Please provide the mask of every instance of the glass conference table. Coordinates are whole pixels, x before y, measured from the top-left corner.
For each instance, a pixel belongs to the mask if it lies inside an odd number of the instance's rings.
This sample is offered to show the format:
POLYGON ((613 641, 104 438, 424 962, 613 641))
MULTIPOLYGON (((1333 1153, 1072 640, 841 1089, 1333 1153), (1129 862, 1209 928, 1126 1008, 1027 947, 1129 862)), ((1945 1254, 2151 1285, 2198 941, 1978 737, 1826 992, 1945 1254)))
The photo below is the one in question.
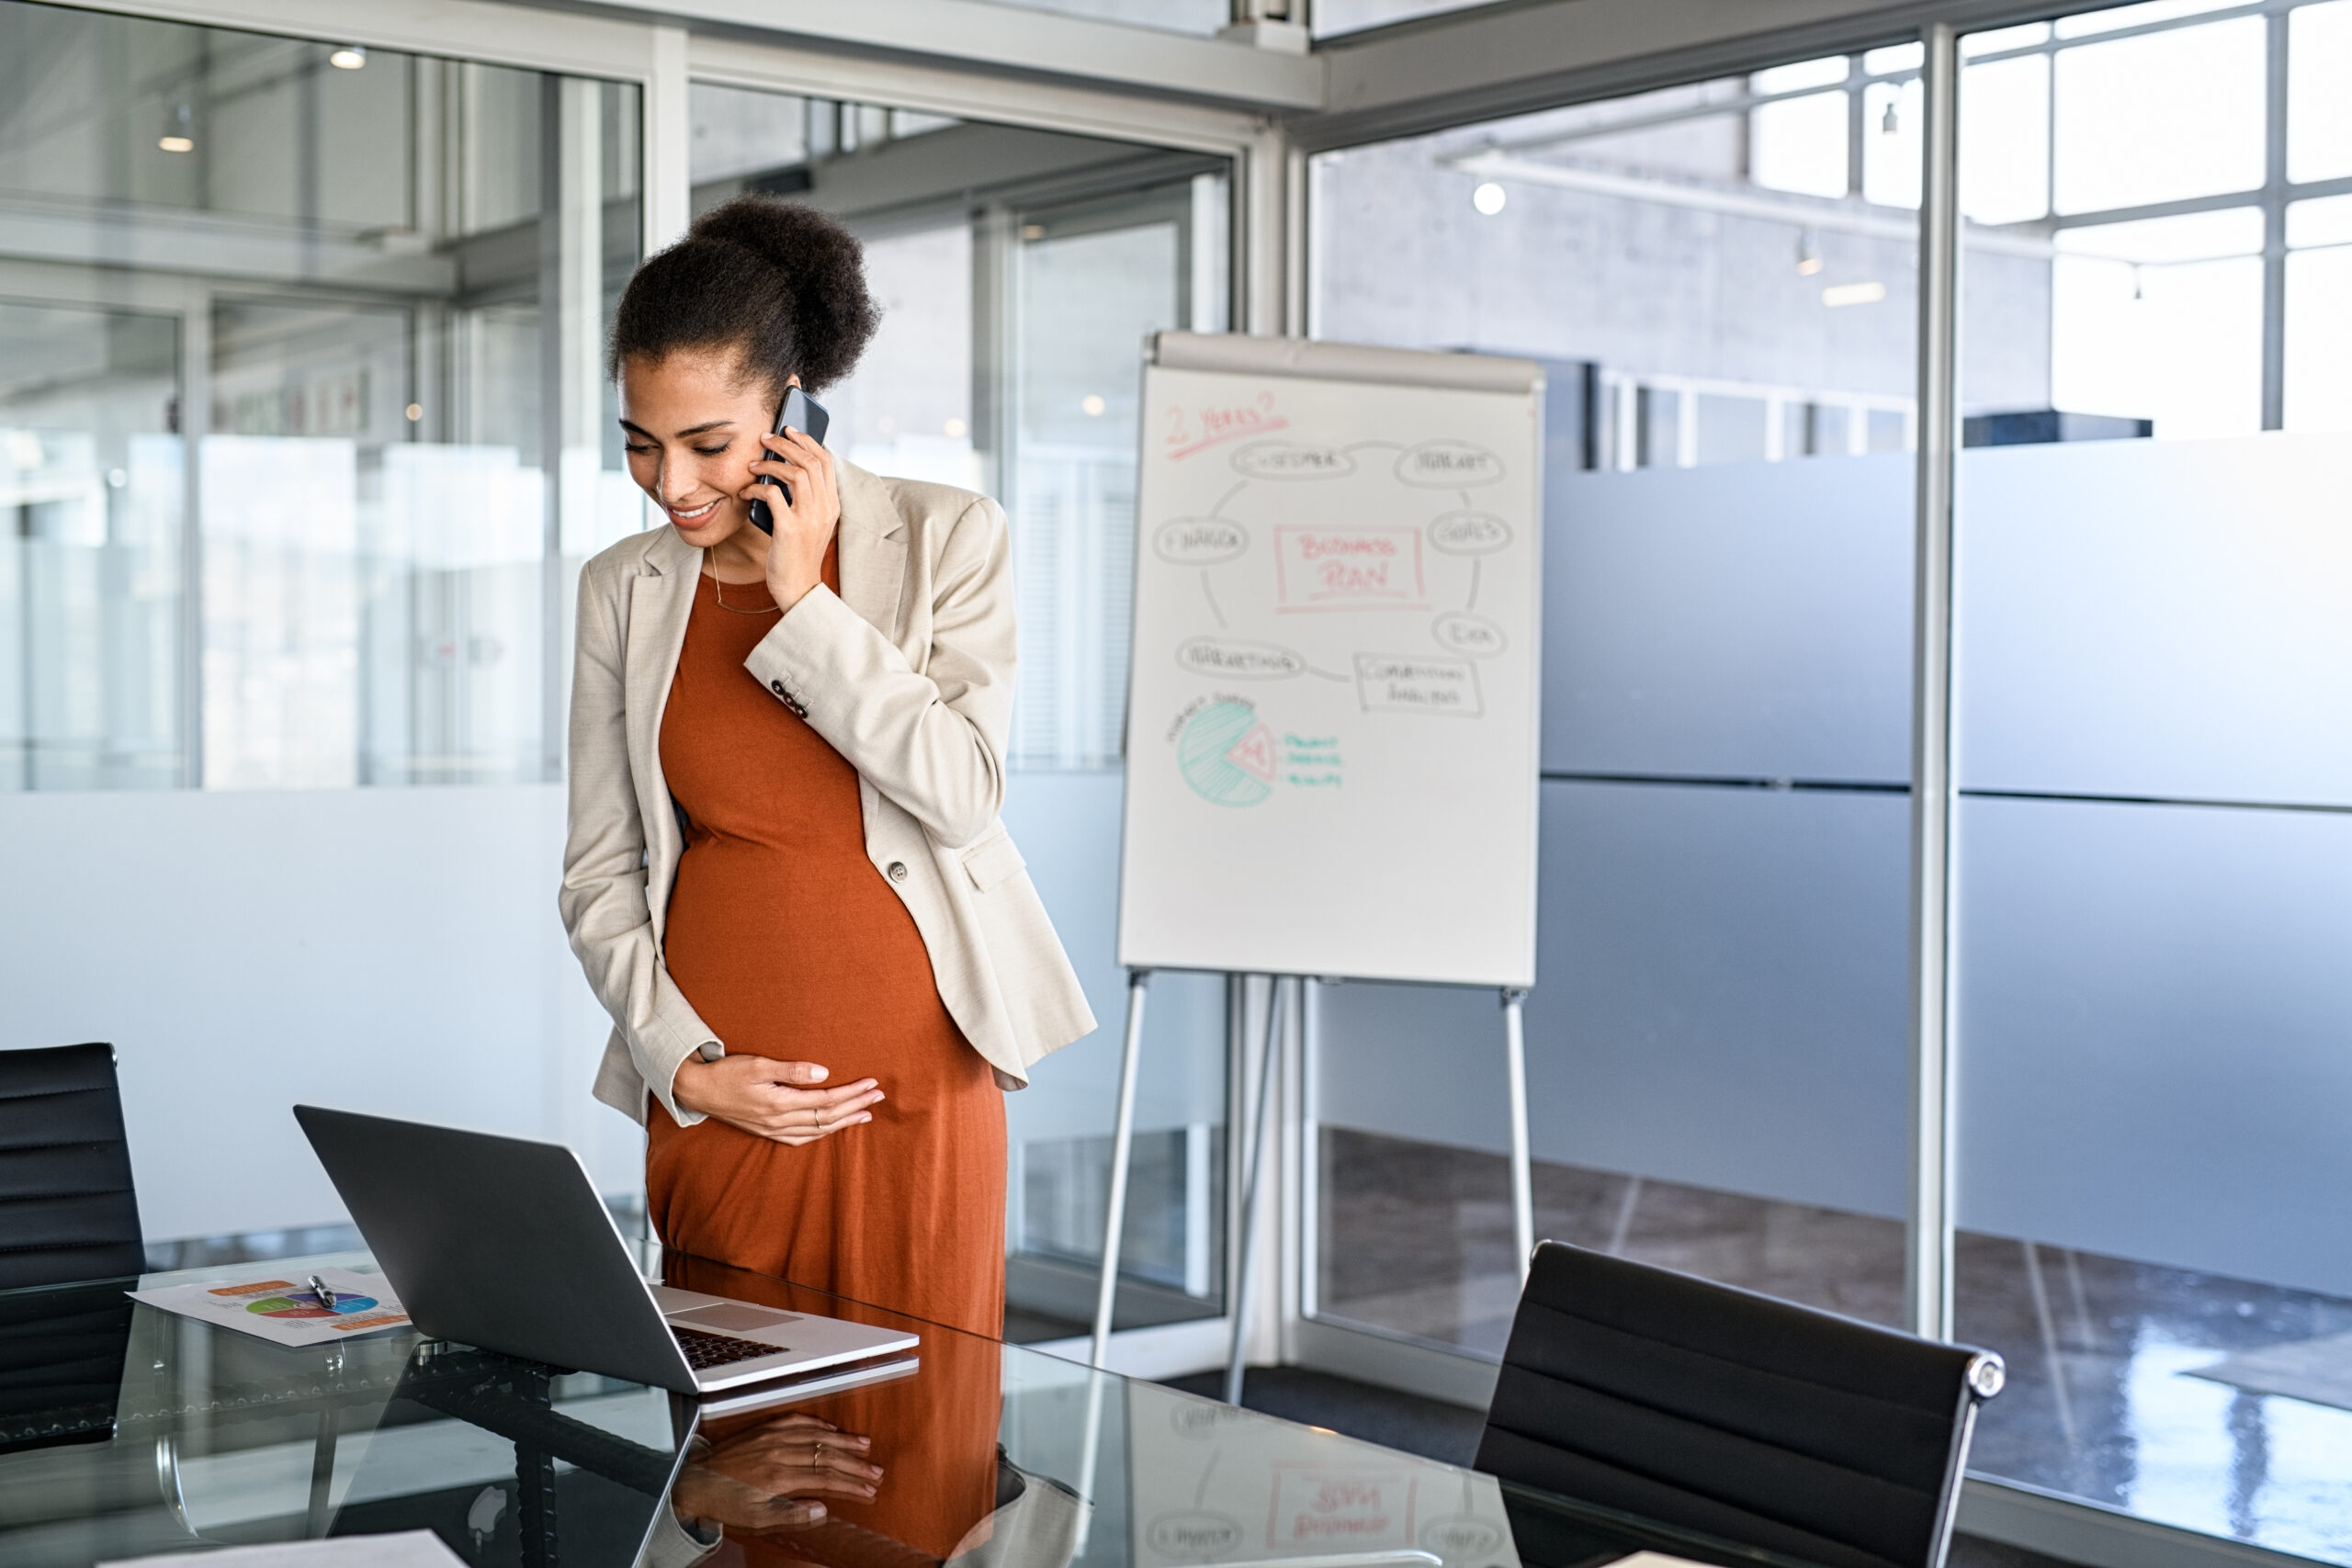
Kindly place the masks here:
MULTIPOLYGON (((612 1568, 806 1563, 826 1568, 920 1568, 953 1560, 978 1568, 1583 1568, 1654 1548, 1719 1563, 1801 1568, 1789 1560, 1499 1483, 1493 1478, 842 1300, 675 1253, 663 1260, 670 1282, 788 1309, 913 1329, 922 1337, 913 1363, 833 1392, 800 1392, 761 1408, 718 1415, 663 1391, 395 1333, 296 1350, 130 1303, 124 1280, 0 1292, 0 1564, 59 1568, 231 1545, 428 1529, 469 1564, 612 1568)), ((370 1271, 364 1253, 146 1276, 145 1285, 302 1278, 322 1262, 370 1271)))

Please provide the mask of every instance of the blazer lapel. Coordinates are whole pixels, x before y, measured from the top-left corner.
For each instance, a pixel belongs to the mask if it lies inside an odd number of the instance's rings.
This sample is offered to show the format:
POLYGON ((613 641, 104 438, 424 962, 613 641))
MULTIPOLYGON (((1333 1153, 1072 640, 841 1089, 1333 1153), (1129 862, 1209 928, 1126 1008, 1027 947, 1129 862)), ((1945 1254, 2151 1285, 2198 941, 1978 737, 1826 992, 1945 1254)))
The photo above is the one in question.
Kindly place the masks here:
POLYGON ((640 805, 657 864, 675 830, 674 818, 659 766, 659 739, 662 721, 693 607, 702 552, 685 545, 665 524, 645 551, 640 574, 632 579, 624 677, 624 695, 628 748, 642 797, 640 805))
POLYGON ((841 489, 842 511, 839 532, 840 597, 853 610, 895 642, 899 641, 907 549, 905 525, 880 480, 864 469, 837 457, 836 469, 841 489))

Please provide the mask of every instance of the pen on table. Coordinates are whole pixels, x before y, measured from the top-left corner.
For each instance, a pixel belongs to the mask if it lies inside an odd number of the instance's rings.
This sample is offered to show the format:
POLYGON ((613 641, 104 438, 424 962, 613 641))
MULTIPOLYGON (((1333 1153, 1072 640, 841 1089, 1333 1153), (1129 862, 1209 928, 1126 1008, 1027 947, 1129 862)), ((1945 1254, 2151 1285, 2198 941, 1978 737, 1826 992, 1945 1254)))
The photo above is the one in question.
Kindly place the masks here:
POLYGON ((319 1274, 313 1273, 308 1277, 308 1281, 320 1305, 330 1310, 334 1308, 336 1299, 335 1292, 326 1285, 319 1274))

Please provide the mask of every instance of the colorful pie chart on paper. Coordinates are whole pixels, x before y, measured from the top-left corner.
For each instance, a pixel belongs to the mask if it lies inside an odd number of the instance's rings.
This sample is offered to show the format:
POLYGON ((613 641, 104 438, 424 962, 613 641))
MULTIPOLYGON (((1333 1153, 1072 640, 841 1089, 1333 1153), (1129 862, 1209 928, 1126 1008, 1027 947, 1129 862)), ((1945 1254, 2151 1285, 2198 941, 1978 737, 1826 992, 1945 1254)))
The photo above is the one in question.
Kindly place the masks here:
POLYGON ((269 1317, 290 1319, 324 1319, 367 1312, 379 1305, 376 1298, 362 1295, 337 1293, 331 1308, 322 1304, 313 1292, 301 1291, 291 1293, 263 1298, 246 1304, 246 1312, 269 1317))

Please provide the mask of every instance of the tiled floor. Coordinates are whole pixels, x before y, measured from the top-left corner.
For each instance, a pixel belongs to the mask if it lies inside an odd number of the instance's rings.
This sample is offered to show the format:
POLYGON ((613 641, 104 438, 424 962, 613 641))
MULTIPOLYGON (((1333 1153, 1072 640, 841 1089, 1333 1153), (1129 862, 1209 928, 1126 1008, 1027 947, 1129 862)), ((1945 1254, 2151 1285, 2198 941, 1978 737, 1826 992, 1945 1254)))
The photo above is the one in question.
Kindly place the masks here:
MULTIPOLYGON (((1507 1170, 1500 1157, 1339 1129, 1323 1129, 1320 1302, 1326 1313, 1420 1337, 1499 1355, 1518 1297, 1507 1170)), ((1876 1323, 1899 1324, 1905 1301, 1901 1225, 1883 1220, 1538 1162, 1533 1172, 1537 1235, 1743 1285, 1876 1323)))
MULTIPOLYGON (((2352 1564, 2352 1301, 1987 1236, 1962 1235, 1956 1261, 1960 1337, 2001 1352, 2010 1371, 2009 1387, 1985 1408, 1971 1469, 2183 1526, 2335 1563, 2352 1564), (2278 1366, 2219 1369, 2272 1390, 2262 1393, 2194 1373, 2268 1346, 2278 1366)), ((1323 1130, 1320 1307, 1326 1316, 1498 1354, 1516 1294, 1506 1168, 1499 1157, 1335 1129, 1323 1130)), ((1541 1163, 1533 1172, 1539 1235, 1606 1249, 1880 1323, 1899 1323, 1903 1303, 1902 1225, 1893 1221, 1541 1163)))

